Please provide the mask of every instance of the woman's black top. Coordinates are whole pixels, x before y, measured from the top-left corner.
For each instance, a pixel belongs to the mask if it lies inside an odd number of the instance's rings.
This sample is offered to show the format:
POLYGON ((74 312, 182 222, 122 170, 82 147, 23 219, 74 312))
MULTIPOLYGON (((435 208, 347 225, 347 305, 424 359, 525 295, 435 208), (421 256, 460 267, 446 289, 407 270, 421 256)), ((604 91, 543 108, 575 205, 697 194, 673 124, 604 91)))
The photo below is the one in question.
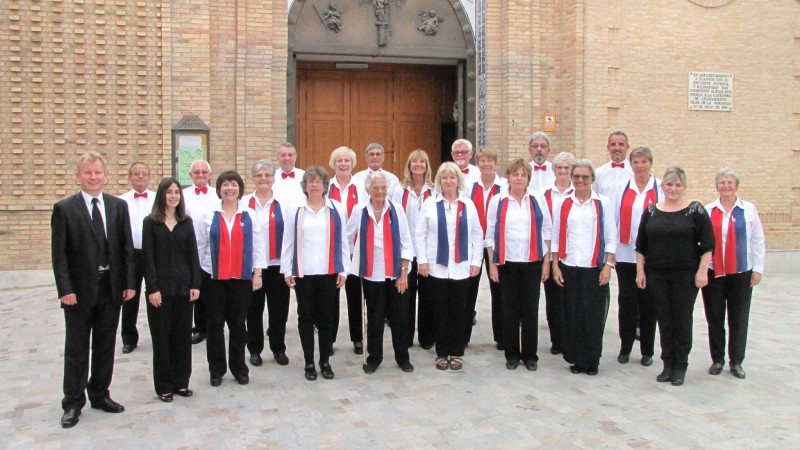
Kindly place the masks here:
POLYGON ((146 285, 146 294, 160 292, 162 296, 189 296, 189 289, 200 289, 201 281, 201 270, 197 250, 196 238, 191 218, 176 224, 171 232, 165 223, 157 223, 149 216, 143 220, 142 242, 144 262, 144 274, 146 285))
POLYGON ((636 251, 645 257, 645 265, 646 269, 669 270, 686 270, 696 271, 699 267, 700 259, 703 254, 714 250, 715 242, 711 222, 708 214, 703 205, 696 201, 692 201, 689 206, 681 210, 673 212, 665 212, 658 209, 655 204, 651 204, 643 213, 636 242, 636 251))

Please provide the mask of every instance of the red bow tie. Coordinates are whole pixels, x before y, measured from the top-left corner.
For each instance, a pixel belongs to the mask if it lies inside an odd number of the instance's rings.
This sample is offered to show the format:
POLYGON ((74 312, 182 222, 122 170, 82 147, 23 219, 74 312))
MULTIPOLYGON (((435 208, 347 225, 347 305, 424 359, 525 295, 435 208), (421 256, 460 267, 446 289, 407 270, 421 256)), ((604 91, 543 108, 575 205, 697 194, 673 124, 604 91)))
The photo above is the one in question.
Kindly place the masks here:
POLYGON ((535 170, 533 171, 546 171, 547 169, 546 165, 534 165, 533 169, 535 170))
POLYGON ((134 199, 138 198, 142 198, 147 199, 148 195, 147 191, 142 193, 134 192, 134 199))
POLYGON ((469 172, 469 168, 464 168, 466 169, 461 169, 461 172, 464 174, 468 174, 469 172))
POLYGON ((624 168, 625 164, 624 162, 620 163, 612 162, 611 165, 612 168, 624 168))
POLYGON ((208 190, 208 188, 207 186, 202 188, 195 187, 195 191, 196 195, 205 194, 207 194, 208 190))
POLYGON ((292 170, 292 172, 288 173, 283 172, 282 175, 282 179, 291 178, 295 178, 295 174, 292 170))

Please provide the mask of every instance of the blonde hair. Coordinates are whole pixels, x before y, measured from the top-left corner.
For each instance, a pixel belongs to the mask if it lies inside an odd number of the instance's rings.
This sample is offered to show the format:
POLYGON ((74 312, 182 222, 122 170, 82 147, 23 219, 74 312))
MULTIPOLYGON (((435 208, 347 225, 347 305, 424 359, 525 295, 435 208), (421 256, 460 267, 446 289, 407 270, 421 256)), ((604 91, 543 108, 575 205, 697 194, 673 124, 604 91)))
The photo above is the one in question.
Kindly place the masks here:
POLYGON ((425 151, 421 149, 416 149, 409 154, 404 169, 404 179, 401 185, 405 188, 413 185, 413 177, 410 169, 410 165, 413 160, 421 160, 425 163, 426 167, 424 175, 424 183, 430 187, 434 186, 431 180, 432 172, 429 157, 425 151))
POLYGON ((444 173, 449 171, 455 174, 457 178, 457 191, 464 191, 464 179, 463 175, 461 171, 455 163, 447 161, 443 163, 439 168, 436 174, 434 186, 439 192, 443 192, 441 184, 441 178, 444 173))

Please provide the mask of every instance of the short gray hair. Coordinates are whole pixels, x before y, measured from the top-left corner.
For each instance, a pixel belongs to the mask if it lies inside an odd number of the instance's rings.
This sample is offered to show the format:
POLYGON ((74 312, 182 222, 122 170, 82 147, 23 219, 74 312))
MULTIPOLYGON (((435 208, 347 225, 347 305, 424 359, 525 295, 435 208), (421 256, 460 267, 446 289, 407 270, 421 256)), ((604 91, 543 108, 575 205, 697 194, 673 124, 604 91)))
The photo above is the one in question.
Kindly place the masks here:
POLYGON ((352 164, 351 171, 356 165, 357 161, 357 157, 355 152, 350 148, 345 146, 341 146, 333 150, 330 157, 329 164, 330 168, 335 170, 335 162, 339 157, 344 156, 349 158, 352 164))
POLYGON ((629 157, 629 161, 632 162, 635 157, 639 157, 643 156, 647 158, 652 164, 654 160, 652 151, 647 147, 638 147, 630 152, 629 157))
POLYGON ((728 177, 732 178, 735 182, 738 187, 740 183, 740 177, 737 171, 730 167, 726 167, 721 169, 717 173, 715 177, 715 185, 719 184, 720 180, 724 177, 728 177))
POLYGON ((578 159, 572 166, 570 170, 570 176, 572 176, 576 168, 589 168, 591 172, 592 179, 595 180, 596 178, 595 172, 592 161, 588 159, 578 159))
POLYGON ((545 132, 541 131, 537 131, 530 135, 528 143, 529 145, 536 139, 544 139, 547 143, 549 149, 552 145, 549 137, 545 132))
POLYGON ((370 150, 375 149, 380 149, 381 153, 385 155, 385 150, 383 146, 381 144, 377 143, 372 143, 368 144, 364 151, 364 154, 367 154, 370 150))
POLYGON ((365 189, 368 191, 375 180, 381 179, 385 180, 388 186, 389 182, 388 178, 383 171, 375 171, 368 174, 365 179, 365 189))
POLYGON ((210 163, 207 161, 202 159, 198 159, 198 160, 193 161, 190 166, 189 172, 190 174, 193 170, 196 164, 205 164, 209 172, 213 172, 210 163))
POLYGON ((275 172, 274 166, 271 161, 264 159, 255 162, 252 168, 252 176, 255 177, 259 171, 264 169, 268 169, 273 176, 275 172))
POLYGON ((323 167, 319 166, 311 166, 306 169, 304 174, 300 183, 303 192, 308 198, 308 195, 306 187, 307 181, 314 177, 320 178, 323 184, 323 196, 327 195, 329 184, 330 179, 328 174, 323 167))
POLYGON ((570 168, 575 165, 577 160, 574 154, 570 152, 561 152, 553 157, 552 164, 553 168, 557 165, 565 163, 569 164, 570 168))
POLYGON ((687 182, 686 173, 684 169, 678 166, 671 166, 666 169, 664 176, 662 178, 662 184, 669 183, 674 183, 675 181, 679 181, 685 186, 687 186, 687 182))
POLYGON ((472 152, 473 150, 473 146, 472 144, 469 140, 461 138, 463 139, 456 139, 451 146, 451 152, 455 150, 456 146, 463 145, 467 147, 468 151, 472 152))

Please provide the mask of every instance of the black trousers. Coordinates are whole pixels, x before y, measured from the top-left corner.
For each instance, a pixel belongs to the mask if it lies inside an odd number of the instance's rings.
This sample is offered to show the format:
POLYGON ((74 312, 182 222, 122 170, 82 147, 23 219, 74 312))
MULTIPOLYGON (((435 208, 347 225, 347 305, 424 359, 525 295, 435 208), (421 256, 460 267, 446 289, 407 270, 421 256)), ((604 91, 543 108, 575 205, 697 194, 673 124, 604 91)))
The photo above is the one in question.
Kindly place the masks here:
POLYGON ((476 313, 477 298, 479 289, 481 274, 483 266, 481 266, 481 271, 476 276, 468 278, 469 282, 467 294, 465 302, 465 309, 464 318, 465 322, 464 327, 464 331, 465 335, 464 340, 466 346, 471 340, 473 322, 476 317, 477 311, 476 313))
POLYGON ((417 338, 420 346, 426 346, 435 344, 436 336, 435 303, 430 294, 430 277, 425 277, 417 275, 417 282, 418 311, 417 316, 417 338))
POLYGON ((295 288, 297 300, 298 327, 305 363, 310 364, 314 362, 315 347, 314 342, 314 328, 316 324, 318 332, 320 363, 328 362, 331 354, 334 319, 334 312, 338 307, 336 283, 338 275, 308 275, 296 278, 295 288))
POLYGON ((603 335, 608 309, 609 284, 599 286, 599 280, 601 269, 593 268, 574 267, 558 263, 564 279, 563 305, 564 309, 563 338, 562 352, 566 362, 585 368, 598 368, 602 351, 603 335))
POLYGON ((746 347, 752 291, 750 284, 752 273, 751 271, 714 278, 713 270, 708 272, 709 284, 702 289, 702 294, 706 318, 708 323, 710 352, 713 362, 724 364, 726 339, 725 332, 725 321, 726 309, 729 331, 728 356, 731 364, 741 364, 744 360, 746 347))
POLYGON ((503 341, 505 346, 505 358, 509 361, 538 361, 537 351, 538 341, 538 312, 540 296, 540 291, 539 287, 542 274, 542 262, 508 262, 498 267, 502 302, 503 341))
POLYGON ((134 253, 135 292, 134 297, 127 301, 123 302, 121 313, 121 336, 123 345, 138 345, 139 335, 137 328, 137 321, 140 304, 141 288, 144 275, 143 251, 135 248, 134 253))
POLYGON ((390 279, 380 282, 362 279, 362 285, 367 308, 367 363, 374 366, 380 365, 383 360, 383 339, 385 318, 389 316, 395 360, 399 365, 409 361, 409 356, 406 333, 408 325, 407 306, 408 291, 401 294, 397 291, 396 280, 390 279))
POLYGON ((642 356, 653 356, 656 330, 656 321, 653 301, 647 289, 639 289, 636 283, 636 263, 617 262, 616 269, 619 289, 618 300, 618 311, 619 333, 621 343, 620 354, 630 354, 634 345, 637 322, 640 328, 640 349, 642 356))
POLYGON ((416 326, 416 317, 418 285, 418 279, 422 277, 418 277, 418 265, 415 257, 409 265, 409 270, 407 278, 408 282, 407 299, 408 310, 407 317, 407 329, 406 338, 407 346, 411 347, 413 344, 416 326))
POLYGON ((226 357, 224 328, 227 323, 229 335, 227 366, 235 377, 249 375, 249 370, 245 362, 245 350, 247 333, 246 328, 246 317, 252 291, 252 280, 244 280, 230 279, 228 280, 209 280, 206 301, 208 323, 207 324, 207 357, 210 375, 214 377, 222 377, 226 372, 226 357))
MULTIPOLYGON (((484 250, 483 264, 481 268, 482 272, 486 273, 486 277, 489 284, 491 300, 491 321, 492 333, 494 342, 501 343, 504 335, 502 307, 502 290, 498 282, 497 284, 489 278, 489 272, 488 268, 490 262, 488 254, 488 250, 484 250)), ((467 344, 471 340, 472 326, 472 321, 477 301, 477 297, 479 290, 481 273, 476 277, 472 278, 474 284, 471 288, 470 295, 474 295, 474 299, 470 297, 472 310, 467 304, 467 332, 467 344)))
MULTIPOLYGON (((356 275, 349 274, 344 285, 348 311, 349 331, 351 342, 359 342, 363 341, 362 318, 362 295, 361 278, 356 275)), ((337 299, 339 296, 339 291, 337 288, 337 299)))
POLYGON ((470 278, 460 280, 444 279, 428 276, 429 294, 435 306, 436 334, 436 352, 438 357, 456 356, 460 357, 464 355, 464 350, 466 345, 464 328, 466 324, 465 316, 467 311, 466 304, 471 282, 470 278))
POLYGON ((688 358, 692 345, 692 333, 694 304, 699 290, 695 285, 695 270, 679 270, 665 271, 646 268, 647 288, 652 297, 660 334, 661 351, 661 357, 665 365, 680 370, 685 370, 688 365, 688 358))
POLYGON ((98 278, 98 293, 97 298, 78 297, 78 304, 65 306, 64 311, 66 333, 65 340, 63 386, 64 397, 62 403, 62 409, 82 408, 86 402, 86 392, 91 402, 99 400, 109 395, 109 388, 112 378, 117 327, 120 315, 120 306, 112 294, 109 280, 106 274, 98 278), (90 348, 91 350, 91 378, 90 375, 90 348))
POLYGON ((193 332, 202 333, 206 333, 208 320, 206 313, 206 301, 210 294, 209 291, 209 282, 211 279, 211 275, 203 270, 201 270, 201 284, 200 297, 193 302, 194 326, 192 330, 193 332))
POLYGON ((551 275, 544 283, 546 318, 548 325, 551 345, 558 349, 562 349, 563 323, 563 288, 557 284, 551 275))
POLYGON ((286 353, 285 337, 290 303, 290 290, 278 266, 270 266, 262 271, 262 288, 252 293, 247 313, 247 347, 250 354, 259 354, 263 351, 265 340, 263 315, 266 303, 268 319, 269 348, 274 353, 286 353))
POLYGON ((153 376, 156 394, 164 394, 187 388, 192 370, 191 331, 192 317, 192 306, 188 296, 176 296, 162 297, 162 305, 156 309, 148 300, 146 306, 150 332, 153 348, 153 376))

